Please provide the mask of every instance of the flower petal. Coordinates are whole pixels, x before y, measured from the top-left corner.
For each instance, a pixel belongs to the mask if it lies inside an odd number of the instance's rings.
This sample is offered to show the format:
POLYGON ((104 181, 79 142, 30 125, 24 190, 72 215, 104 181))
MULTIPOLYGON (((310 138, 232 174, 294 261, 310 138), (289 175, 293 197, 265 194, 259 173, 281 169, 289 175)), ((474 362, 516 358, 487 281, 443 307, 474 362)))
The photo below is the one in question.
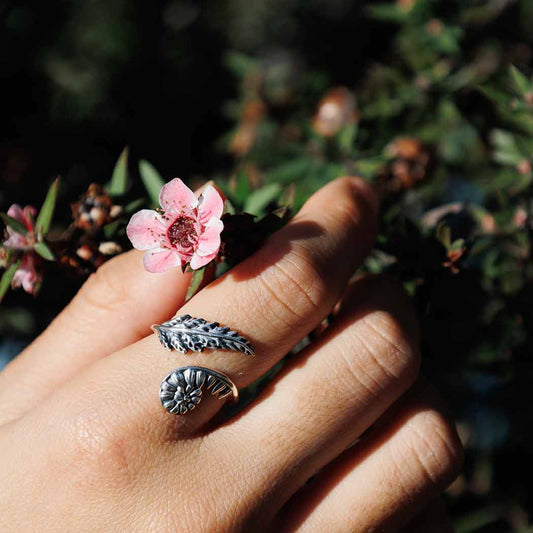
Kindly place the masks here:
POLYGON ((8 216, 12 217, 13 218, 19 222, 25 225, 26 225, 26 216, 24 213, 23 209, 17 204, 13 204, 8 210, 7 212, 8 216))
POLYGON ((41 275, 36 271, 35 259, 32 254, 26 254, 23 258, 20 265, 15 274, 12 280, 12 285, 14 288, 22 286, 25 291, 30 294, 34 293, 36 286, 42 281, 41 275))
POLYGON ((212 217, 208 222, 199 238, 196 253, 201 256, 211 255, 218 252, 221 244, 221 239, 220 235, 224 227, 223 223, 220 219, 212 217))
POLYGON ((190 269, 197 270, 201 268, 206 265, 216 257, 217 252, 207 256, 201 256, 196 253, 193 255, 189 263, 190 269))
POLYGON ((148 250, 158 246, 161 242, 165 242, 166 238, 166 228, 160 215, 153 210, 143 209, 132 216, 126 229, 127 234, 134 247, 139 250, 148 250))
POLYGON ((143 261, 145 269, 149 272, 154 273, 158 273, 163 272, 170 268, 177 266, 181 266, 182 261, 176 251, 162 248, 157 248, 157 249, 148 251, 144 254, 143 261))
POLYGON ((198 206, 198 199, 195 195, 192 190, 185 185, 182 180, 178 178, 175 178, 163 186, 160 192, 159 199, 160 204, 164 211, 189 214, 191 210, 198 206))
POLYGON ((8 238, 3 242, 3 246, 14 249, 25 249, 28 245, 28 241, 26 237, 20 234, 15 232, 9 227, 7 227, 8 238))
POLYGON ((36 209, 32 206, 26 206, 23 210, 18 204, 14 204, 8 209, 7 213, 8 215, 24 225, 28 231, 33 231, 33 226, 32 219, 37 213, 36 209))
POLYGON ((219 192, 215 187, 208 185, 204 190, 199 199, 198 206, 198 213, 199 221, 205 226, 209 220, 214 217, 219 218, 222 216, 224 209, 224 200, 219 192))

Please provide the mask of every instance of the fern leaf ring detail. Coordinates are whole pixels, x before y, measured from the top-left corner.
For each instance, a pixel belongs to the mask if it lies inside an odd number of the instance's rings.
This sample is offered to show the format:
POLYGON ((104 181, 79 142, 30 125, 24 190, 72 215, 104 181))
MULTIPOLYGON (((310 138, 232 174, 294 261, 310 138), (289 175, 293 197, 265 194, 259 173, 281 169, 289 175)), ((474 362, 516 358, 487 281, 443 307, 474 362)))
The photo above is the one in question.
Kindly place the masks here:
POLYGON ((253 356, 255 351, 251 343, 237 332, 216 322, 209 322, 201 318, 195 318, 188 314, 179 316, 161 324, 152 325, 152 329, 157 335, 162 346, 171 350, 176 350, 185 354, 189 352, 202 352, 206 349, 238 351, 253 356))
POLYGON ((195 366, 188 366, 175 369, 166 376, 161 384, 159 395, 162 405, 170 414, 183 415, 194 409, 201 402, 204 390, 209 390, 213 396, 223 399, 231 395, 235 402, 238 398, 238 390, 231 380, 225 375, 221 373, 207 368, 195 366))

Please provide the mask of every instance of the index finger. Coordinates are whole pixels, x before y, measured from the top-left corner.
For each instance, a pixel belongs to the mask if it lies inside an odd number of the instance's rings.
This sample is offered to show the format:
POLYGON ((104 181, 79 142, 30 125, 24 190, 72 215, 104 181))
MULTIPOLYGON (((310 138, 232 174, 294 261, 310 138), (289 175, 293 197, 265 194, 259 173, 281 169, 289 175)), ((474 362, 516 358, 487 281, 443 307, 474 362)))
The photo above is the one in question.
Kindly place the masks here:
POLYGON ((147 272, 143 268, 141 251, 132 250, 109 261, 90 277, 76 296, 44 332, 0 373, 0 424, 20 416, 31 409, 37 402, 91 363, 137 341, 150 333, 150 325, 155 321, 164 320, 183 304, 190 275, 184 275, 178 268, 155 276, 147 272))

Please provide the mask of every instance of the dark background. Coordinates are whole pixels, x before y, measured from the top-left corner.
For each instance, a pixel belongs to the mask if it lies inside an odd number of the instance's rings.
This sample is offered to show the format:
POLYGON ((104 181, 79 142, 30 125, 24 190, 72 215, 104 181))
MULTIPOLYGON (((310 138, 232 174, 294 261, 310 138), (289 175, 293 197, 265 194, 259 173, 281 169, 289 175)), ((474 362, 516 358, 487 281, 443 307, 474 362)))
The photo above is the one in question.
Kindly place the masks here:
MULTIPOLYGON (((192 183, 213 178, 230 185, 237 172, 246 172, 253 190, 267 184, 296 185, 296 204, 329 179, 346 172, 357 173, 379 185, 383 206, 381 241, 366 269, 395 274, 412 295, 423 326, 424 371, 437 383, 453 407, 467 451, 464 473, 446 496, 458 532, 529 531, 533 509, 531 455, 533 417, 531 386, 532 311, 531 230, 531 168, 517 163, 532 163, 533 113, 527 94, 519 95, 508 78, 511 63, 530 77, 533 41, 533 3, 528 0, 396 0, 379 13, 368 9, 377 3, 348 0, 272 0, 160 1, 124 0, 46 1, 13 0, 0 3, 0 211, 14 203, 40 205, 53 177, 62 176, 54 225, 65 228, 70 222, 70 206, 93 182, 106 183, 124 146, 130 147, 130 200, 145 195, 135 163, 141 158, 151 161, 165 178, 179 176, 192 183), (329 87, 346 86, 357 98, 357 118, 348 124, 353 140, 326 139, 317 132, 313 120, 329 87), (442 245, 442 238, 421 221, 427 212, 454 202, 469 206, 460 216, 445 217, 453 240, 462 239, 466 251, 455 274, 447 264, 451 248, 442 245), (238 152, 230 143, 245 122, 250 101, 262 103, 251 148, 238 152), (397 137, 416 139, 428 152, 405 158, 389 155, 397 137), (521 156, 505 158, 499 130, 517 142, 521 156), (408 177, 398 185, 397 160, 408 165, 408 177), (529 218, 521 227, 513 218, 520 207, 529 218), (409 174, 414 168, 422 168, 420 179, 409 174), (516 101, 526 109, 518 117, 516 101)), ((2 304, 0 357, 6 361, 43 329, 72 296, 84 278, 51 267, 39 295, 33 298, 20 291, 10 293, 2 304)))

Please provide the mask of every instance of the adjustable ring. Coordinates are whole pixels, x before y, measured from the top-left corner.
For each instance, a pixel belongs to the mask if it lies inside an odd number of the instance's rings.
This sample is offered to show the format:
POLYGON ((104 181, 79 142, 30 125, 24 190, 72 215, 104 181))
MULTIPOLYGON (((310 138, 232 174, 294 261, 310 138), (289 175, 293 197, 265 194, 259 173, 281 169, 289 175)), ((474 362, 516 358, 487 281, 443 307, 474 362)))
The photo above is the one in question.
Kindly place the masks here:
POLYGON ((154 324, 151 329, 156 333, 162 346, 170 350, 176 350, 187 355, 189 350, 195 352, 203 352, 206 348, 210 349, 238 351, 251 356, 255 355, 255 350, 251 343, 237 332, 216 322, 208 322, 202 318, 195 318, 187 314, 172 319, 162 324, 154 324))
POLYGON ((192 410, 201 402, 203 390, 210 390, 212 395, 222 399, 232 395, 233 401, 237 401, 238 397, 238 389, 228 376, 216 371, 207 368, 195 366, 187 366, 178 368, 169 373, 161 383, 159 395, 162 405, 170 414, 183 415, 192 410))

